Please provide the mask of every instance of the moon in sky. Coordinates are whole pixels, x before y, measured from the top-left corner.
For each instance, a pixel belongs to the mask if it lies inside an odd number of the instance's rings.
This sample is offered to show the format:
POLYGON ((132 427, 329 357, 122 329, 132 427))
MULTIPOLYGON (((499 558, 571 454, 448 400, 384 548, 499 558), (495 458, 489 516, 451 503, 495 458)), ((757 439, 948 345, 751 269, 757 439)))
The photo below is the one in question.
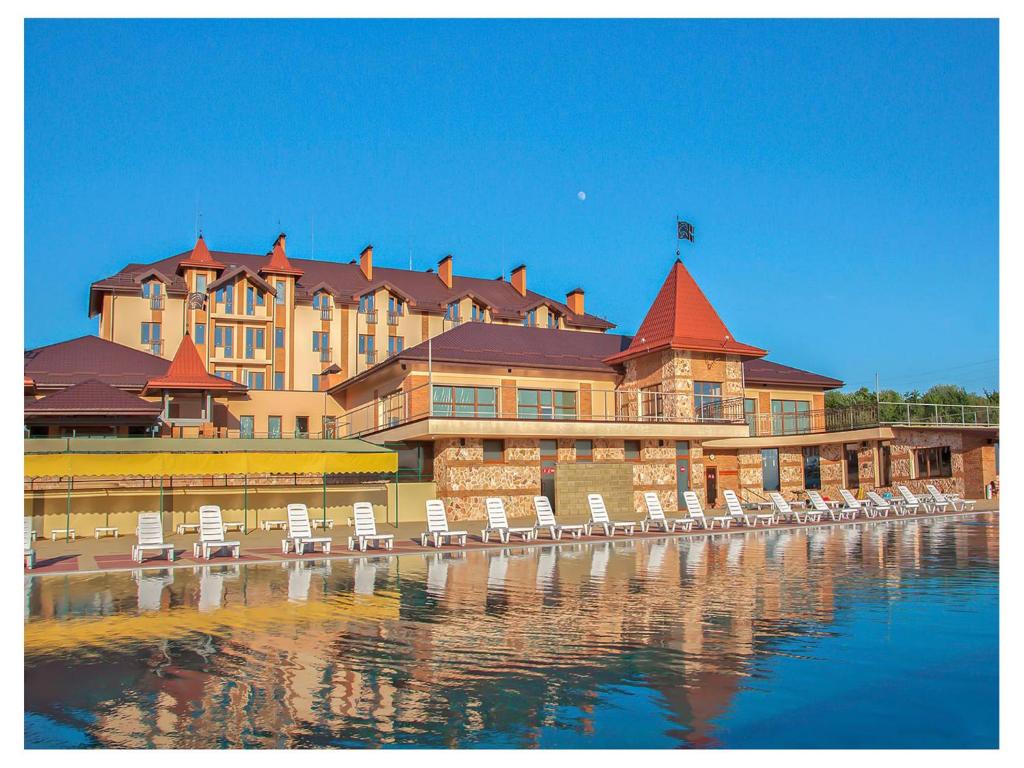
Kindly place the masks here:
POLYGON ((577 193, 577 198, 581 201, 585 201, 586 197, 586 193, 582 190, 577 193))

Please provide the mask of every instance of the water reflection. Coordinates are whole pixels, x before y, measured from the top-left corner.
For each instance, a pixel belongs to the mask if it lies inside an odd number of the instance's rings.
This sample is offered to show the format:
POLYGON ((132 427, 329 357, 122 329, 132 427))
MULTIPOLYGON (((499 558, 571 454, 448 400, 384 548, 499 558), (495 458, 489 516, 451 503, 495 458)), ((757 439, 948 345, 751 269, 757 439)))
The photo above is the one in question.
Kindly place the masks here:
MULTIPOLYGON (((221 565, 86 576, 26 578, 26 743, 142 747, 429 745, 434 746, 774 746, 797 738, 800 719, 760 732, 759 696, 770 691, 772 708, 815 695, 834 670, 849 669, 870 656, 875 673, 888 662, 867 645, 875 626, 885 625, 888 658, 932 664, 929 648, 970 638, 978 648, 995 643, 995 614, 971 614, 987 603, 977 597, 997 588, 998 514, 939 520, 905 520, 725 536, 504 548, 496 551, 245 566, 221 565), (930 639, 910 655, 894 639, 909 629, 930 639)), ((945 691, 955 712, 987 712, 994 690, 945 691)), ((860 745, 865 729, 858 717, 830 718, 833 746, 860 745)), ((908 731, 907 714, 870 731, 881 747, 908 731)), ((887 693, 907 713, 921 707, 910 682, 887 693)), ((944 686, 959 685, 955 673, 944 667, 944 686)))

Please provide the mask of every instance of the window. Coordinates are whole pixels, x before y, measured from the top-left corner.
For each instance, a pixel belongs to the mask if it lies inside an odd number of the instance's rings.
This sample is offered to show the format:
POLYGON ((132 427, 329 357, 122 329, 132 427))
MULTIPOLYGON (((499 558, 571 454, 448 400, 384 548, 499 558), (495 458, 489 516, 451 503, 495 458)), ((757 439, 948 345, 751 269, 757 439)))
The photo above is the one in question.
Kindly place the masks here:
POLYGON ((484 462, 499 463, 504 461, 504 440, 487 439, 483 441, 483 458, 484 462))
POLYGON ((559 328, 559 316, 555 313, 549 310, 547 314, 547 328, 559 328))
POLYGON ((295 416, 295 436, 298 438, 306 438, 309 434, 309 416, 295 416))
POLYGON ((240 423, 240 436, 243 438, 254 438, 254 416, 250 415, 244 415, 239 417, 240 423))
POLYGON ((144 282, 142 285, 142 297, 146 298, 150 298, 152 295, 152 282, 144 282))
POLYGON ((325 331, 313 331, 312 345, 313 351, 318 351, 321 353, 320 358, 322 362, 330 359, 330 349, 329 332, 325 331), (327 357, 324 356, 326 353, 327 357))
POLYGON ((880 448, 879 463, 880 463, 881 485, 885 487, 891 486, 891 446, 887 443, 883 443, 880 448))
POLYGON ((952 477, 951 456, 951 448, 947 446, 918 449, 914 450, 917 477, 922 479, 937 478, 947 478, 952 477))
POLYGON ((400 298, 389 294, 388 303, 388 309, 389 315, 397 317, 404 315, 404 301, 400 298))
POLYGON ((215 331, 215 337, 223 329, 222 342, 225 357, 233 357, 233 328, 229 326, 222 329, 219 326, 215 331))
POLYGON ((374 295, 372 293, 360 296, 359 303, 359 313, 368 314, 374 311, 375 307, 374 295))
POLYGON ((283 328, 275 328, 275 349, 283 349, 285 345, 285 333, 283 328))
POLYGON ((661 389, 660 385, 651 385, 640 389, 640 414, 644 419, 657 420, 661 420, 664 416, 664 399, 661 395, 661 389))
POLYGON ((523 321, 523 325, 529 327, 535 327, 537 324, 536 309, 532 309, 527 311, 524 317, 523 321))
POLYGON ((776 400, 771 400, 772 416, 772 433, 776 435, 793 434, 804 434, 810 431, 810 401, 776 400))
POLYGON ((398 336, 389 336, 388 341, 388 354, 391 356, 401 352, 404 348, 404 337, 398 336))
POLYGON ((749 433, 752 437, 757 435, 757 400, 754 398, 744 398, 744 416, 749 429, 749 433))
POLYGON ((265 306, 265 301, 264 292, 260 289, 249 285, 246 292, 246 315, 254 315, 256 306, 265 306))
POLYGON ((575 391, 524 389, 519 389, 517 395, 518 417, 522 419, 575 419, 577 415, 577 395, 575 391))
POLYGON ((275 304, 280 305, 284 305, 286 302, 286 285, 285 281, 278 280, 275 283, 276 296, 275 294, 275 304))
POLYGON ((846 488, 851 489, 857 489, 859 486, 859 467, 858 444, 847 444, 844 448, 844 454, 846 466, 846 488))
POLYGON ((641 455, 641 442, 638 440, 626 440, 624 443, 624 454, 626 462, 636 462, 640 461, 641 455))
POLYGON ((447 305, 444 317, 447 320, 454 321, 458 321, 460 317, 460 310, 458 302, 452 302, 447 305))
POLYGON ((471 319, 476 322, 484 322, 485 318, 485 311, 483 307, 475 303, 473 303, 471 307, 471 319))
POLYGON ((229 381, 233 381, 233 372, 229 370, 215 370, 215 375, 219 377, 229 381))
POLYGON ((161 339, 161 323, 141 322, 141 343, 144 345, 158 345, 161 339))
POLYGON ((248 371, 246 374, 246 384, 248 388, 255 390, 261 390, 265 389, 265 373, 261 371, 248 371))
POLYGON ((321 376, 318 374, 312 374, 311 390, 315 392, 320 390, 320 382, 321 376))
POLYGON ((722 385, 718 382, 708 382, 694 381, 694 402, 695 414, 701 419, 719 419, 722 415, 722 385))
POLYGON ((215 295, 215 302, 218 304, 223 304, 225 313, 233 313, 233 307, 234 289, 233 284, 229 284, 216 290, 215 295))
POLYGON ((325 439, 332 439, 335 435, 336 424, 335 417, 324 415, 322 418, 322 437, 325 439))
POLYGON ((496 414, 496 389, 491 387, 473 387, 434 385, 433 390, 433 404, 432 415, 480 418, 494 418, 496 414))
POLYGON ((246 359, 254 359, 256 356, 256 350, 260 350, 264 349, 265 343, 265 329, 259 328, 260 329, 247 328, 245 332, 246 345, 245 352, 246 359))
POLYGON ((779 453, 777 448, 767 448, 761 450, 762 460, 763 490, 768 491, 780 491, 779 459, 779 453))
POLYGON ((373 335, 365 334, 360 334, 358 338, 358 354, 366 356, 367 361, 373 362, 375 357, 375 341, 373 335))
POLYGON ((575 442, 576 462, 592 462, 593 458, 593 444, 592 440, 576 440, 575 442))
POLYGON ((274 389, 279 391, 284 389, 284 372, 274 372, 274 389))
POLYGON ((207 287, 207 275, 197 274, 195 281, 195 290, 196 292, 205 294, 207 287))
POLYGON ((268 416, 268 437, 273 438, 281 438, 281 416, 268 416))
POLYGON ((821 490, 820 469, 820 452, 817 446, 803 447, 804 483, 804 489, 821 490))

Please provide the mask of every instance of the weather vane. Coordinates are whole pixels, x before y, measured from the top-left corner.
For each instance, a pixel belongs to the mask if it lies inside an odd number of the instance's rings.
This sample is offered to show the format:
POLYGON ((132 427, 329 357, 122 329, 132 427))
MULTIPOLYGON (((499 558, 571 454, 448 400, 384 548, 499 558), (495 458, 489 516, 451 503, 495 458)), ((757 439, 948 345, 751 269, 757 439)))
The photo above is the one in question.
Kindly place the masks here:
POLYGON ((676 254, 678 258, 681 252, 679 243, 684 239, 694 243, 694 229, 692 224, 682 220, 677 215, 677 249, 676 254))

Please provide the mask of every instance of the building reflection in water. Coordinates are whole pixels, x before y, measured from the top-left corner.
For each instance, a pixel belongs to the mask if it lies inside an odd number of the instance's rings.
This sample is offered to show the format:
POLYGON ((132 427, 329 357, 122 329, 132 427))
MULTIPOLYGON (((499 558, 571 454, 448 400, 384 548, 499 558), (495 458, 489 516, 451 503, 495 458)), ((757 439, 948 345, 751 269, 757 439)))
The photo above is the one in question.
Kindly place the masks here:
POLYGON ((495 551, 329 561, 306 561, 260 566, 218 565, 90 576, 38 577, 26 580, 26 710, 83 731, 97 745, 130 747, 299 746, 407 743, 440 746, 470 746, 481 743, 527 746, 546 743, 544 734, 561 730, 583 740, 601 729, 596 713, 626 684, 643 689, 658 702, 668 739, 691 746, 716 745, 715 721, 729 709, 757 660, 785 638, 828 632, 849 593, 891 600, 907 577, 947 579, 972 568, 998 569, 998 516, 930 521, 909 520, 699 538, 508 548, 495 551))

